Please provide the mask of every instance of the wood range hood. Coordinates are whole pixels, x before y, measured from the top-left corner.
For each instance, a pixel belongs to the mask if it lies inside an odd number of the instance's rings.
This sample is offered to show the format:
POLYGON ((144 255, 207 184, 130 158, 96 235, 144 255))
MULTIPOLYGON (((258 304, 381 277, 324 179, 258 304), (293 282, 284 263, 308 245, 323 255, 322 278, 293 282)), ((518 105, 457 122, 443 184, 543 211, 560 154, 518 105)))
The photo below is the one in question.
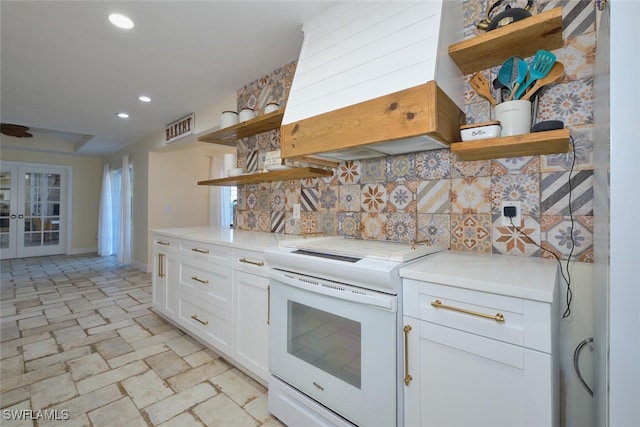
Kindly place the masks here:
POLYGON ((465 115, 456 104, 440 89, 434 80, 420 85, 288 124, 281 126, 281 150, 283 158, 300 158, 314 155, 339 160, 353 160, 444 148, 449 148, 450 143, 460 140, 460 126, 465 123, 465 115))
POLYGON ((462 0, 433 0, 427 1, 341 2, 332 6, 303 25, 304 39, 281 125, 281 153, 283 158, 323 157, 335 160, 354 160, 443 148, 460 139, 459 127, 465 123, 465 116, 461 109, 464 86, 464 77, 448 55, 448 46, 462 37, 462 0))

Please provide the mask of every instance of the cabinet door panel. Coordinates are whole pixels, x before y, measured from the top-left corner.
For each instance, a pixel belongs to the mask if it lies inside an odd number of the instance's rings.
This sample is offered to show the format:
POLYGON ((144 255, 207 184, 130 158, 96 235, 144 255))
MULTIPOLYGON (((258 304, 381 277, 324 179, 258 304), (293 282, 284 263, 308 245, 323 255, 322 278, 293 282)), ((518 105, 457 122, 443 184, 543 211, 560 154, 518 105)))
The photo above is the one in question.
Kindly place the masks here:
POLYGON ((549 373, 551 368, 549 355, 426 322, 421 321, 419 343, 419 382, 420 398, 418 404, 416 399, 407 401, 420 405, 413 410, 420 413, 420 423, 415 425, 440 427, 453 426, 527 426, 552 425, 549 392, 551 388, 549 373))
POLYGON ((268 382, 268 361, 269 309, 268 305, 269 279, 251 274, 234 271, 234 312, 235 344, 236 348, 234 358, 240 363, 263 380, 268 382))

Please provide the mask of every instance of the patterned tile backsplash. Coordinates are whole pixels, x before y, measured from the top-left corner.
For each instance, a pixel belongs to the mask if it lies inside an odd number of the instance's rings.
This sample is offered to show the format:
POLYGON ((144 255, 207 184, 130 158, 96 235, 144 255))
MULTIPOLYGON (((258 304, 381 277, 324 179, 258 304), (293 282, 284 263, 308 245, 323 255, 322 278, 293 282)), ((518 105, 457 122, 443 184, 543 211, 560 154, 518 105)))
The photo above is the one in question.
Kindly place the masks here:
MULTIPOLYGON (((548 257, 551 251, 561 258, 593 263, 593 145, 598 142, 593 140, 593 70, 596 42, 594 1, 552 0, 538 2, 537 9, 541 11, 563 6, 564 47, 553 51, 565 66, 566 74, 563 80, 546 88, 538 97, 536 120, 562 120, 570 130, 575 150, 569 153, 465 162, 446 149, 339 163, 332 177, 239 186, 238 191, 238 228, 289 234, 324 232, 328 234, 373 239, 404 241, 428 239, 449 245, 452 250, 548 257), (502 201, 520 201, 522 208, 521 232, 502 224, 500 213, 502 201), (294 203, 301 206, 300 219, 294 219, 292 215, 294 203)), ((285 106, 296 66, 295 61, 238 90, 238 109, 249 106, 260 112, 269 101, 285 106)), ((238 164, 250 170, 262 169, 266 152, 278 149, 280 145, 280 131, 273 131, 241 140, 238 149, 238 164)), ((469 74, 465 79, 465 112, 469 123, 489 120, 491 116, 490 104, 469 88, 469 74)), ((474 24, 483 17, 490 1, 465 0, 465 37, 470 38, 479 34, 474 24)), ((492 80, 497 76, 498 66, 484 72, 492 80)))

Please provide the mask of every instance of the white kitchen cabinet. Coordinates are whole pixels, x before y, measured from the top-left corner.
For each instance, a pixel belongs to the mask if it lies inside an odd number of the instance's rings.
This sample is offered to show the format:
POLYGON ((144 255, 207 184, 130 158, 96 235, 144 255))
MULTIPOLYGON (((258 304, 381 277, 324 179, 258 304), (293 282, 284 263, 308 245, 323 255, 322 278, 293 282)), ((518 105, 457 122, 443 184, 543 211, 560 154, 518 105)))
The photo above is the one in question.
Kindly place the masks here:
POLYGON ((226 355, 230 355, 232 348, 232 271, 229 265, 230 253, 228 247, 215 245, 191 240, 181 240, 180 245, 178 323, 190 332, 194 334, 209 344, 216 350, 226 355))
POLYGON ((179 241, 174 238, 159 236, 154 236, 153 243, 153 265, 152 288, 152 304, 155 309, 171 318, 177 318, 177 313, 178 298, 177 291, 178 256, 179 241))
POLYGON ((264 261, 263 252, 240 250, 233 249, 233 299, 234 303, 233 308, 234 351, 233 358, 245 368, 260 379, 267 383, 269 379, 268 362, 269 310, 269 280, 267 276, 268 268, 264 261))
MULTIPOLYGON (((532 300, 519 296, 517 290, 507 295, 473 289, 473 282, 466 289, 457 272, 465 269, 465 263, 458 263, 450 278, 436 273, 430 282, 403 277, 403 309, 405 356, 404 418, 406 427, 431 426, 443 427, 450 426, 555 426, 559 425, 558 368, 554 340, 558 316, 554 301, 532 300)), ((469 273, 477 282, 483 283, 482 269, 469 273)), ((529 280, 521 276, 520 283, 529 280)), ((555 283, 550 283, 549 288, 554 289, 555 283)))

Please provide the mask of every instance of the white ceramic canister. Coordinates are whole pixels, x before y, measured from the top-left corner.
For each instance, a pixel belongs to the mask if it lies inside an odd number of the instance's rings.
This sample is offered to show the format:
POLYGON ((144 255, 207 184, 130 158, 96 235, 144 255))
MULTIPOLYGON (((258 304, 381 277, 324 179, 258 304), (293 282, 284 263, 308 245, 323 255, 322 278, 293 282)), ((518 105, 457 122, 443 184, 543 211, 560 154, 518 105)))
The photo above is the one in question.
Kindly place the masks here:
POLYGON ((500 136, 510 136, 530 133, 532 120, 531 113, 531 102, 527 100, 513 100, 500 103, 494 107, 494 119, 500 122, 501 128, 500 136))
POLYGON ((224 111, 221 113, 220 122, 220 129, 225 128, 239 123, 239 117, 237 112, 228 110, 230 111, 224 111))
POLYGON ((240 111, 239 116, 239 118, 240 122, 244 122, 248 120, 252 119, 256 117, 256 114, 254 110, 250 108, 244 108, 240 111))
POLYGON ((237 158, 236 154, 229 153, 225 153, 223 157, 223 166, 225 175, 228 176, 228 171, 237 168, 237 158))
POLYGON ((264 108, 264 112, 265 114, 270 113, 279 109, 279 107, 278 103, 273 102, 269 102, 264 108))

